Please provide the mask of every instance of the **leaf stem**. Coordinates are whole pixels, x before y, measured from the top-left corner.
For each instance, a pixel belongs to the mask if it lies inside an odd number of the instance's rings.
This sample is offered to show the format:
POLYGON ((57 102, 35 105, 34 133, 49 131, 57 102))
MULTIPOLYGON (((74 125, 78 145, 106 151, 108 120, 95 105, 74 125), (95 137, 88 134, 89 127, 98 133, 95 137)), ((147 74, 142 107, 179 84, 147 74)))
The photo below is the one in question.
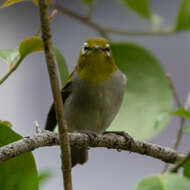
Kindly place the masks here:
POLYGON ((55 109, 57 122, 58 122, 59 130, 60 145, 61 151, 62 169, 64 185, 64 189, 67 190, 72 190, 72 186, 71 167, 71 159, 70 144, 68 135, 68 131, 67 127, 66 122, 64 119, 63 103, 59 87, 58 78, 56 68, 56 64, 55 64, 53 52, 51 38, 50 26, 48 16, 48 6, 46 1, 44 0, 39 0, 40 19, 41 23, 42 38, 44 43, 44 48, 47 66, 49 75, 52 92, 54 100, 55 109))
POLYGON ((14 72, 20 64, 22 60, 22 58, 19 58, 16 62, 9 70, 0 80, 0 85, 14 72))
MULTIPOLYGON (((14 65, 10 67, 8 71, 0 80, 0 85, 15 71, 20 64, 22 60, 20 57, 16 62, 17 63, 13 64, 14 65)), ((50 22, 55 16, 58 12, 57 9, 53 9, 49 16, 49 17, 50 22)), ((39 36, 41 30, 39 27, 38 29, 35 33, 34 35, 37 36, 39 36)))

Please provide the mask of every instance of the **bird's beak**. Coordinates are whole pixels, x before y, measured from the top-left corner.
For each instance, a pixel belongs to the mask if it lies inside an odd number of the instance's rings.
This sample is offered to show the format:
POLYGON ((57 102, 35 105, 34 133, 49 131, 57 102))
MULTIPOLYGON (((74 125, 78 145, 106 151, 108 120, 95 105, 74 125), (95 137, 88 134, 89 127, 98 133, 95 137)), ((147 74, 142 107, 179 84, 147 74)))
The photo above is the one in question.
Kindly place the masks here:
POLYGON ((93 47, 92 50, 98 52, 96 51, 101 51, 102 50, 100 46, 97 45, 93 47))

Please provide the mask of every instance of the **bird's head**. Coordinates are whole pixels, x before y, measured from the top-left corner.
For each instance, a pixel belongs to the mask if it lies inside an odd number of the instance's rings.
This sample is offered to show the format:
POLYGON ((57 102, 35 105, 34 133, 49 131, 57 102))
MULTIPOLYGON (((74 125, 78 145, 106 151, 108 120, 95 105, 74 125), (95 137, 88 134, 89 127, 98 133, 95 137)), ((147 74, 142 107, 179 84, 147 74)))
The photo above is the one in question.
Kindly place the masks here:
POLYGON ((88 82, 100 84, 106 81, 110 76, 113 72, 117 70, 117 66, 115 64, 110 47, 109 41, 103 38, 98 37, 94 37, 86 40, 82 46, 81 51, 80 49, 80 54, 76 68, 76 70, 82 78, 88 82))

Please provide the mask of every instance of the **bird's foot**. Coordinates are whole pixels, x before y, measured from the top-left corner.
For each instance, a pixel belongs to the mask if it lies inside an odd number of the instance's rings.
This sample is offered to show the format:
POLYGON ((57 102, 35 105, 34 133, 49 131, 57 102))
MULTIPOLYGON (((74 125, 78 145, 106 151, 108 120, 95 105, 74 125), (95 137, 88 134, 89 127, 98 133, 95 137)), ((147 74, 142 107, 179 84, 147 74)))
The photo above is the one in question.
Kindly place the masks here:
POLYGON ((81 130, 80 133, 85 134, 89 137, 90 141, 91 140, 96 137, 97 137, 97 134, 95 132, 87 130, 81 130))
POLYGON ((134 141, 134 140, 127 132, 121 131, 105 131, 103 134, 103 135, 108 134, 114 134, 124 137, 126 141, 134 141))

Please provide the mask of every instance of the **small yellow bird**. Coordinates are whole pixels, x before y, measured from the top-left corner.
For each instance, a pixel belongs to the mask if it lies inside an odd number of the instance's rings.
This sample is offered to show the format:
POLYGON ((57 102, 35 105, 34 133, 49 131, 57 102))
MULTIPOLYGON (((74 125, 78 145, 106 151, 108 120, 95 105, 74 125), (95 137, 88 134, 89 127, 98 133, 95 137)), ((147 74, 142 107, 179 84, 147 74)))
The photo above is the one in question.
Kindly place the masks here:
MULTIPOLYGON (((114 61, 110 47, 109 41, 103 38, 98 37, 94 37, 86 40, 83 45, 81 49, 80 54, 77 65, 72 73, 63 89, 61 90, 64 107, 64 111, 65 117, 68 127, 69 132, 89 132, 99 134, 104 132, 109 126, 115 117, 119 110, 122 102, 125 91, 126 85, 126 78, 124 74, 119 70, 114 61)), ((75 147, 71 147, 72 167, 77 164, 81 164, 85 163, 88 159, 88 149, 78 149, 75 147)), ((54 106, 52 105, 48 114, 45 129, 53 131, 57 123, 54 108, 54 106)))

